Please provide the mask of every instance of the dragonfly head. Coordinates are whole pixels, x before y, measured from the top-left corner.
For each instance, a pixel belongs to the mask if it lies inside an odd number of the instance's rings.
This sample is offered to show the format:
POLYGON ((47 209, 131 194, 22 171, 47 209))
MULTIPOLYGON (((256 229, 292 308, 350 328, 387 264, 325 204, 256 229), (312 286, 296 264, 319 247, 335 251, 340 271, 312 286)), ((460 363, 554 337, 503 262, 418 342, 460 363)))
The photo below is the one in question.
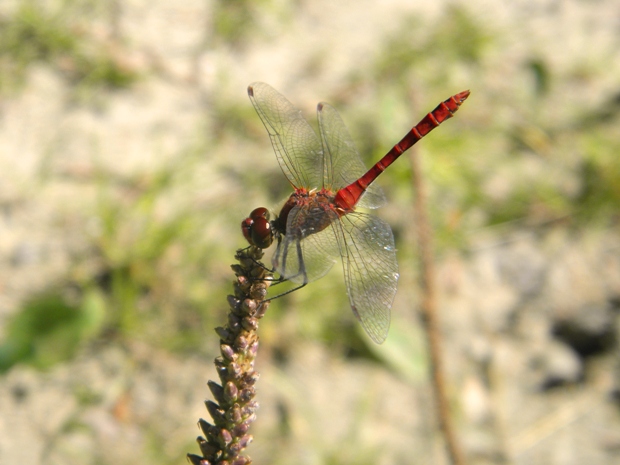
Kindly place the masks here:
POLYGON ((250 213, 249 217, 242 221, 241 226, 242 232, 249 244, 262 249, 268 248, 273 243, 274 234, 270 220, 270 213, 265 207, 260 207, 255 209, 250 213))

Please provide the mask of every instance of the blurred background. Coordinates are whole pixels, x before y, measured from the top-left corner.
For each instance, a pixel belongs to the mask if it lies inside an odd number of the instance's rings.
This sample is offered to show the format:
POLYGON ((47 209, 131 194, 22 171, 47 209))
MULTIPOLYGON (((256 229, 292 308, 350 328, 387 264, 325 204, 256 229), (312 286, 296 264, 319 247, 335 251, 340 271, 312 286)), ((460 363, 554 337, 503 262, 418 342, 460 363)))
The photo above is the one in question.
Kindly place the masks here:
MULTIPOLYGON (((441 100, 468 88, 472 93, 457 115, 418 145, 428 191, 437 261, 439 304, 452 412, 470 464, 620 464, 620 26, 620 4, 611 0, 419 1, 145 0, 3 0, 0 4, 0 463, 63 464, 185 463, 186 452, 198 453, 196 420, 209 415, 201 402, 211 398, 206 382, 217 378, 212 362, 220 343, 212 328, 225 323, 235 249, 245 246, 239 223, 256 206, 276 209, 291 190, 278 166, 266 133, 246 95, 247 84, 260 79, 278 89, 316 126, 315 104, 326 100, 339 110, 366 163, 374 162, 441 100)), ((257 464, 447 464, 432 401, 424 336, 419 319, 419 292, 410 161, 404 156, 379 181, 389 201, 377 214, 393 225, 401 274, 388 341, 379 347, 366 337, 349 309, 340 265, 325 278, 272 303, 260 329, 258 415, 248 453, 257 464)))

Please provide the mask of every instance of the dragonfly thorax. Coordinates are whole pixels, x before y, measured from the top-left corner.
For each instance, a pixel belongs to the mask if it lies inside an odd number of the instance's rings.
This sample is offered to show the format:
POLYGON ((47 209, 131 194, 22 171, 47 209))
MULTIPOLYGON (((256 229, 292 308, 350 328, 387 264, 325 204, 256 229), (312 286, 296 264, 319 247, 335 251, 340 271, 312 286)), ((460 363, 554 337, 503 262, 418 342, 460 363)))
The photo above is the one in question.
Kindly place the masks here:
POLYGON ((345 213, 333 207, 334 194, 330 190, 324 189, 310 191, 302 188, 295 190, 281 209, 278 219, 272 222, 272 226, 278 233, 296 238, 301 239, 324 230, 336 219, 345 213))

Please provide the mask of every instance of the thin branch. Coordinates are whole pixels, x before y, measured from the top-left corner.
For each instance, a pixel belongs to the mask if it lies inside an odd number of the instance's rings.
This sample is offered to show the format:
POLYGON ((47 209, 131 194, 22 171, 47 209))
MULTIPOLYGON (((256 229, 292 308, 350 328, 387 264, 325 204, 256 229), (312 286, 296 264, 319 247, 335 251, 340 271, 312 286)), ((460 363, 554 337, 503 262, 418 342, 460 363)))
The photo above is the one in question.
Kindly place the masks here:
POLYGON ((453 425, 445 381, 442 342, 437 312, 436 288, 433 246, 433 232, 428 220, 427 199, 420 159, 416 151, 412 151, 410 155, 412 170, 412 182, 416 200, 414 207, 417 229, 420 262, 421 296, 421 310, 426 331, 432 379, 440 427, 445 439, 446 445, 451 461, 454 465, 465 465, 465 459, 453 425))

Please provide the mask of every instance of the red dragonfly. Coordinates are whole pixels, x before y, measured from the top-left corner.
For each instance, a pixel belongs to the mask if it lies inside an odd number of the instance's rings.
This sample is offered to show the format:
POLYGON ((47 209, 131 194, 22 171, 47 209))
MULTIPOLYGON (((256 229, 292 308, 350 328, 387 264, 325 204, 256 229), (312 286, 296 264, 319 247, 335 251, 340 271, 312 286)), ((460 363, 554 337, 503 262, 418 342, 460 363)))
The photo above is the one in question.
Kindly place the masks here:
POLYGON ((404 138, 370 169, 366 169, 341 118, 334 108, 326 103, 319 103, 317 107, 320 139, 298 110, 283 96, 267 84, 258 82, 248 86, 248 93, 251 101, 268 132, 280 166, 294 190, 275 219, 271 220, 267 208, 256 208, 242 223, 243 234, 250 244, 260 248, 268 248, 275 239, 277 245, 272 260, 273 269, 285 280, 290 280, 301 287, 324 276, 332 267, 339 255, 342 259, 345 279, 351 308, 370 338, 378 344, 386 339, 390 321, 390 310, 396 292, 399 275, 393 236, 390 226, 378 217, 357 211, 358 207, 375 209, 384 204, 385 198, 380 188, 372 182, 403 153, 444 121, 452 117, 469 95, 469 91, 460 92, 441 103, 406 134, 404 138))

